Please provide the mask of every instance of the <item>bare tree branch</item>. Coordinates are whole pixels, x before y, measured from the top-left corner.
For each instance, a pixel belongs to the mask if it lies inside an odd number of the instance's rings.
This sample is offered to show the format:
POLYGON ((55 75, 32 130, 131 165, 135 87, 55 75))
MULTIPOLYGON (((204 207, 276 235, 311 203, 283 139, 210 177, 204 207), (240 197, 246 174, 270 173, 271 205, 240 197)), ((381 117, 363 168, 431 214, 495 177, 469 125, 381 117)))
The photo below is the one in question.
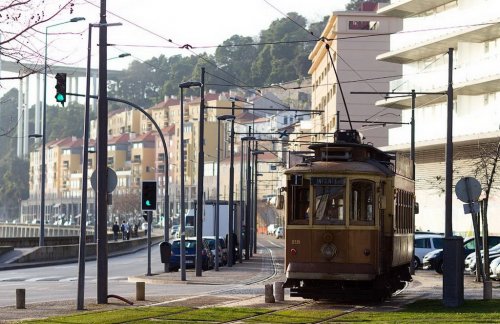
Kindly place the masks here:
POLYGON ((56 8, 51 10, 51 12, 47 12, 46 0, 12 0, 5 5, 0 4, 0 24, 2 27, 0 31, 0 46, 2 55, 10 58, 17 62, 32 59, 40 56, 39 50, 30 44, 37 38, 33 36, 40 33, 36 27, 49 21, 66 10, 72 13, 74 4, 74 0, 66 0, 56 8))

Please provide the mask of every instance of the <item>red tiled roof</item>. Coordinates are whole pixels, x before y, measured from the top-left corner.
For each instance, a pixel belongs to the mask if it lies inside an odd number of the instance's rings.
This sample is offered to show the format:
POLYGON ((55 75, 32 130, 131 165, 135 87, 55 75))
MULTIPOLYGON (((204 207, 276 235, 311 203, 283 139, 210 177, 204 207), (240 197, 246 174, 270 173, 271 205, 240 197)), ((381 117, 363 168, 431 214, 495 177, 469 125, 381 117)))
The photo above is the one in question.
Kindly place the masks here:
POLYGON ((155 135, 153 132, 149 132, 147 133, 141 134, 130 140, 132 142, 154 142, 155 140, 155 135))
POLYGON ((115 144, 128 143, 130 138, 129 133, 125 133, 115 136, 114 136, 108 139, 108 145, 111 144, 115 144))

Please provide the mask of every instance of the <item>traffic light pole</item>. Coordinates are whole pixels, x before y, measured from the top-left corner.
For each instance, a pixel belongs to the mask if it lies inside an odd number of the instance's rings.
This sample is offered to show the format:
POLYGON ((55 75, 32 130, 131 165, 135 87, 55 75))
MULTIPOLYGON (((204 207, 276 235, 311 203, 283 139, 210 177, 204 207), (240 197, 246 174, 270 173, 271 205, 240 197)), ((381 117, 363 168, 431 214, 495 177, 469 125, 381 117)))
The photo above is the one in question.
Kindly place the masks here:
POLYGON ((151 270, 151 239, 152 219, 152 211, 147 211, 147 237, 147 260, 148 258, 147 271, 146 276, 150 276, 152 275, 151 270))

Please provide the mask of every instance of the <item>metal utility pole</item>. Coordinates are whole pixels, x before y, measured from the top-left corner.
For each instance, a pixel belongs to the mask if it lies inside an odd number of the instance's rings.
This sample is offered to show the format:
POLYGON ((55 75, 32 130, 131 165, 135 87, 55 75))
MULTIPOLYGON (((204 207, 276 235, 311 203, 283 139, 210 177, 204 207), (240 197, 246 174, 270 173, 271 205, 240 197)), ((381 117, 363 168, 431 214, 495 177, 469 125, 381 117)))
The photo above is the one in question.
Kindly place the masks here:
MULTIPOLYGON (((235 225, 234 217, 235 213, 234 212, 234 117, 231 121, 230 138, 230 156, 229 185, 229 221, 228 244, 228 267, 232 267, 234 259, 234 244, 235 246, 234 237, 234 223, 235 225)), ((235 104, 232 100, 232 106, 231 115, 234 116, 235 104)))
POLYGON ((108 119, 107 92, 107 43, 106 6, 106 0, 101 0, 100 5, 99 49, 99 81, 98 102, 97 125, 97 188, 96 192, 97 196, 97 215, 98 219, 97 238, 97 304, 106 304, 108 293, 108 258, 107 225, 107 137, 108 127, 107 123, 108 119))
MULTIPOLYGON (((246 182, 247 186, 246 197, 245 225, 245 260, 249 260, 250 254, 250 240, 251 242, 250 233, 250 228, 251 224, 250 219, 250 208, 251 180, 251 143, 249 139, 247 149, 247 169, 246 182)), ((249 126, 249 130, 248 137, 251 137, 251 126, 249 126)))
POLYGON ((205 68, 202 66, 201 71, 200 100, 199 117, 199 134, 198 143, 199 147, 198 168, 197 198, 196 233, 196 260, 195 264, 196 268, 196 276, 202 276, 202 232, 203 212, 204 202, 203 198, 204 182, 204 112, 205 108, 204 96, 205 68))
POLYGON ((448 52, 449 59, 448 80, 448 89, 447 93, 448 97, 447 114, 447 137, 445 153, 446 170, 445 189, 445 234, 443 250, 443 304, 448 307, 458 307, 463 304, 464 300, 463 253, 463 237, 453 236, 452 217, 452 198, 453 164, 453 109, 454 105, 453 84, 453 53, 454 49, 450 48, 448 52))
POLYGON ((258 155, 264 154, 264 152, 257 149, 257 144, 256 147, 253 153, 254 157, 254 195, 253 222, 253 251, 256 255, 257 251, 257 225, 258 205, 258 175, 259 177, 258 168, 258 155))
MULTIPOLYGON (((215 271, 219 271, 219 260, 220 256, 218 250, 220 219, 219 215, 220 211, 219 203, 220 199, 219 194, 220 196, 220 150, 221 152, 220 143, 220 122, 228 120, 234 121, 234 115, 222 115, 217 117, 217 125, 218 129, 217 134, 217 165, 216 188, 216 200, 215 223, 215 271)), ((229 213, 228 217, 229 221, 229 226, 228 241, 230 240, 232 233, 232 217, 231 208, 229 208, 229 213)), ((229 259, 228 262, 229 265, 229 259)))

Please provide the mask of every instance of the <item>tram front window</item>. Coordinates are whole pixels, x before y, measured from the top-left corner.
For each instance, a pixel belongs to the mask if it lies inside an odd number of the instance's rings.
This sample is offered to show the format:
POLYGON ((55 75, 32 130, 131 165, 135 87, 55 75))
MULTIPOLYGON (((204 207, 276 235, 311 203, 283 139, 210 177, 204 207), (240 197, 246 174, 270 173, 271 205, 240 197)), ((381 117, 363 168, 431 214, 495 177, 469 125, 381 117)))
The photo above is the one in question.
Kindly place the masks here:
POLYGON ((350 223, 358 225, 374 225, 374 190, 375 186, 374 182, 365 180, 356 180, 351 182, 351 196, 350 223))
POLYGON ((288 214, 289 216, 288 223, 292 225, 308 225, 309 223, 310 212, 309 207, 309 193, 310 181, 307 179, 303 179, 302 185, 293 185, 289 182, 288 190, 291 194, 288 200, 288 214))
POLYGON ((314 194, 315 202, 314 207, 315 207, 313 220, 314 224, 345 224, 345 211, 344 207, 345 195, 345 186, 314 186, 314 194))

